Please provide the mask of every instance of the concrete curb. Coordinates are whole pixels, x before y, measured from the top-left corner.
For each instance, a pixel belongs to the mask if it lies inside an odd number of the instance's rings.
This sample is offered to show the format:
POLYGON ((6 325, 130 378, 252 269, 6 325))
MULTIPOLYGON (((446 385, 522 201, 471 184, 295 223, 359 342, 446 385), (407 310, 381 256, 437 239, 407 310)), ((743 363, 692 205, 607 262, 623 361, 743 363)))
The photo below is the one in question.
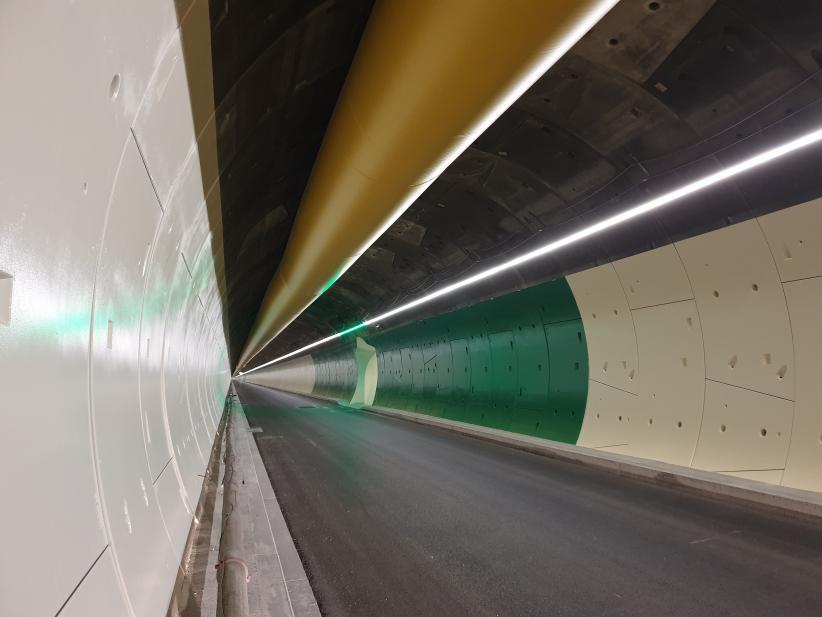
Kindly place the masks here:
MULTIPOLYGON (((263 534, 265 538, 257 538, 256 542, 258 546, 268 546, 273 548, 278 568, 274 575, 279 580, 281 579, 288 597, 292 617, 321 617, 317 601, 283 515, 272 486, 244 410, 238 422, 245 434, 246 444, 245 456, 250 459, 249 474, 258 488, 258 494, 263 506, 268 534, 263 534)), ((263 614, 274 617, 276 613, 268 612, 263 614)), ((263 582, 263 586, 270 583, 270 579, 263 582)))
MULTIPOLYGON (((412 412, 379 407, 362 407, 362 411, 453 431, 471 437, 554 459, 593 467, 623 476, 686 490, 690 492, 759 508, 791 517, 804 519, 817 524, 822 523, 822 494, 767 484, 751 480, 704 471, 557 442, 425 415, 412 412)), ((310 396, 324 400, 330 400, 314 395, 310 396)))
POLYGON ((221 466, 225 471, 223 486, 226 501, 220 520, 215 521, 221 561, 225 560, 220 570, 225 583, 219 590, 226 602, 218 602, 217 615, 228 617, 247 614, 256 617, 320 617, 320 610, 271 485, 241 402, 232 385, 227 401, 225 415, 227 450, 221 466), (247 594, 240 593, 245 586, 247 594))

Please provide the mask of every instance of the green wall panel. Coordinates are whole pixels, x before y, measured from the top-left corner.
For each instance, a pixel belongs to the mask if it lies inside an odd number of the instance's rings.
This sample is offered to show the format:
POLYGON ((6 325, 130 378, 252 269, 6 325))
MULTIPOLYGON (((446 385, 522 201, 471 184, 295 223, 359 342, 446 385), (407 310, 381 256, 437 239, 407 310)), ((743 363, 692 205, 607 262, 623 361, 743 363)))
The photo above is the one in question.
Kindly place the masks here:
MULTIPOLYGON (((588 366, 585 336, 576 303, 564 278, 469 307, 365 337, 377 350, 378 378, 375 405, 407 410, 572 443, 578 439, 587 400, 588 366)), ((314 393, 339 400, 350 400, 356 387, 357 373, 353 339, 314 355, 317 377, 314 393)))
POLYGON ((471 380, 469 373, 470 365, 467 340, 463 338, 457 338, 449 342, 451 352, 452 372, 451 390, 448 403, 445 407, 444 417, 456 420, 463 420, 465 413, 465 409, 469 396, 471 380))
POLYGON ((410 358, 412 377, 412 389, 411 396, 409 400, 414 409, 424 413, 427 407, 425 398, 424 377, 424 358, 421 343, 410 347, 410 358))
POLYGON ((495 428, 508 429, 513 419, 512 411, 517 380, 516 373, 516 359, 514 351, 513 334, 509 331, 488 333, 488 338, 491 355, 491 364, 488 384, 491 389, 492 410, 490 416, 490 420, 486 417, 487 424, 495 428))
POLYGON ((401 409, 573 443, 578 439, 587 399, 588 367, 585 337, 577 305, 565 279, 560 279, 469 307, 365 337, 376 348, 378 356, 378 380, 375 405, 401 409))
POLYGON ((453 362, 450 341, 444 333, 436 345, 436 357, 434 360, 434 369, 437 375, 437 401, 435 407, 435 412, 440 416, 445 416, 450 406, 453 405, 453 389, 452 385, 453 375, 453 362))
POLYGON ((493 386, 490 373, 492 366, 490 342, 486 334, 479 332, 475 335, 470 335, 468 342, 471 383, 469 394, 465 407, 462 421, 483 425, 492 426, 493 414, 493 386))
POLYGON ((554 416, 554 422, 547 424, 537 433, 541 436, 561 441, 575 442, 578 437, 587 401, 588 367, 587 346, 581 319, 545 325, 546 337, 550 351, 550 369, 549 404, 554 416))

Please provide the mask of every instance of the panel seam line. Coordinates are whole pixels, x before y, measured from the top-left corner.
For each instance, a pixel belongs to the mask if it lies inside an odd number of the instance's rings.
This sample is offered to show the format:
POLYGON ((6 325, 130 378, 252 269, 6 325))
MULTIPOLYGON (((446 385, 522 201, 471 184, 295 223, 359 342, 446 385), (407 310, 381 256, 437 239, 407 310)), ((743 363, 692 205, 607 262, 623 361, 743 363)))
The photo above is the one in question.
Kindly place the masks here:
POLYGON ((781 396, 764 392, 747 387, 729 383, 716 379, 706 377, 705 382, 712 382, 720 384, 745 390, 751 392, 763 395, 768 396, 792 403, 797 402, 793 399, 790 399, 786 397, 781 396))
POLYGON ((164 207, 154 180, 146 162, 145 157, 133 127, 129 127, 129 129, 141 160, 151 185, 161 212, 165 211, 164 207))
POLYGON ((96 557, 91 565, 83 575, 80 580, 60 607, 55 614, 55 617, 58 617, 63 610, 89 575, 94 567, 98 562, 109 547, 109 544, 106 544, 98 556, 96 557))

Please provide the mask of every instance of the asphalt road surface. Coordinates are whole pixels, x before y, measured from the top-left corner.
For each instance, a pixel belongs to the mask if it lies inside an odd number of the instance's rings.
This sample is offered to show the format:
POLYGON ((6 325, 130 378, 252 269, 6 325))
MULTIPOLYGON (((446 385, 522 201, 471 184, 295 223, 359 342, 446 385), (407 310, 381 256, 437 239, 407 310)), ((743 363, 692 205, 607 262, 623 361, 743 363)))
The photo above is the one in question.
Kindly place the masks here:
POLYGON ((237 389, 251 425, 263 429, 255 437, 269 476, 309 576, 323 614, 330 617, 624 616, 628 617, 695 616, 822 617, 822 528, 568 463, 556 461, 452 433, 255 386, 238 384, 237 389))

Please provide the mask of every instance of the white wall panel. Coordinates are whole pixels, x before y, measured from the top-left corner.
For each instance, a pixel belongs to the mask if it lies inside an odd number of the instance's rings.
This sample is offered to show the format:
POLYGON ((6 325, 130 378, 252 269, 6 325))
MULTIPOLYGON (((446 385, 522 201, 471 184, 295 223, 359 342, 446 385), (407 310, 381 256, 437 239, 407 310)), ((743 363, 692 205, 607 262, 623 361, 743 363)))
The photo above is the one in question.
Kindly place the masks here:
POLYGON ((782 483, 788 486, 810 490, 822 491, 822 277, 786 283, 785 288, 794 336, 796 367, 796 391, 795 416, 788 457, 782 483))
POLYGON ((305 355, 292 360, 263 369, 247 375, 242 380, 251 383, 296 392, 309 394, 313 391, 316 379, 316 368, 311 355, 305 355))
POLYGON ((181 489, 181 484, 175 464, 169 464, 161 473, 154 486, 155 493, 166 529, 170 538, 172 551, 178 564, 181 559, 189 531, 192 513, 189 509, 185 493, 181 489))
POLYGON ((711 471, 760 471, 784 469, 790 440, 794 405, 791 401, 708 380, 706 384, 705 408, 702 427, 693 463, 694 467, 711 471))
POLYGON ((129 138, 118 174, 107 219, 96 282, 92 340, 92 410, 95 449, 105 516, 114 554, 132 606, 137 617, 155 615, 162 612, 173 582, 176 565, 151 486, 151 475, 142 438, 142 426, 138 401, 137 364, 140 346, 139 333, 144 264, 161 215, 161 209, 134 141, 129 138), (158 590, 164 579, 168 588, 158 590))
POLYGON ((215 402, 209 398, 205 387, 206 379, 205 373, 209 369, 205 361, 210 360, 209 354, 207 329, 208 325, 204 317, 198 329, 197 337, 192 346, 198 355, 197 360, 190 372, 189 381, 192 392, 190 399, 196 395, 197 407, 204 418, 204 425, 208 434, 213 439, 218 429, 216 418, 213 412, 215 402))
POLYGON ((156 69, 156 73, 145 95, 140 113, 134 124, 134 132, 151 173, 161 203, 166 206, 174 183, 195 146, 195 137, 185 62, 180 35, 177 30, 172 37, 156 69))
MULTIPOLYGON (((152 251, 148 272, 142 319, 140 369, 141 404, 144 421, 145 442, 154 481, 173 455, 173 449, 166 428, 167 424, 164 385, 164 352, 166 345, 166 319, 172 295, 174 277, 178 275, 180 236, 185 227, 179 213, 178 203, 174 202, 164 213, 152 251)), ((174 422, 181 419, 173 413, 174 422)))
MULTIPOLYGON (((202 185, 213 186, 216 168, 207 1, 192 2, 184 43, 197 59, 197 119, 206 153, 197 152, 188 183, 200 189, 199 199, 180 194, 168 205, 155 241, 154 232, 161 213, 151 190, 155 211, 139 209, 150 193, 142 182, 126 190, 125 183, 147 173, 131 145, 126 153, 116 195, 111 193, 132 128, 152 146, 148 173, 162 181, 172 177, 186 160, 181 143, 195 144, 190 101, 180 95, 187 82, 180 59, 175 6, 171 0, 61 2, 6 0, 0 10, 0 81, 16 86, 4 93, 4 112, 0 117, 0 178, 4 199, 0 214, 0 270, 14 277, 11 318, 0 323, 0 373, 17 387, 4 391, 5 404, 21 413, 1 414, 3 438, 21 447, 0 448, 0 462, 17 471, 6 481, 22 506, 3 510, 3 528, 16 530, 4 542, 14 560, 0 560, 0 615, 54 615, 106 546, 112 546, 83 581, 61 614, 120 614, 118 579, 122 571, 138 613, 164 614, 177 563, 173 558, 168 578, 163 575, 172 549, 160 516, 151 482, 171 459, 169 418, 190 417, 187 407, 164 405, 163 342, 166 338, 198 348, 201 356, 189 368, 189 383, 208 383, 213 397, 205 411, 212 430, 229 377, 220 316, 198 325, 187 342, 181 332, 166 332, 166 309, 183 238, 199 243, 207 224, 218 247, 222 241, 218 190, 210 191, 211 219, 205 213, 202 185), (60 565, 44 577, 32 577, 45 554, 60 565), (99 457, 95 457, 90 429, 89 391, 95 400, 94 429, 99 457), (103 255, 99 255, 108 202, 112 207, 103 255), (95 322, 90 321, 99 258, 95 322), (156 243, 145 271, 146 247, 156 243), (90 361, 95 378, 90 391, 90 361), (189 125, 178 121, 188 113, 189 125), (171 64, 169 49, 178 56, 171 64)), ((200 284, 212 294, 224 293, 222 250, 211 245, 215 265, 200 284)), ((175 529, 187 529, 191 512, 173 514, 175 529)), ((205 466, 198 454, 199 468, 189 470, 194 478, 205 466)), ((195 404, 202 418, 203 396, 195 404)), ((193 501, 200 487, 192 481, 193 501)), ((173 491, 172 481, 161 490, 173 491)))
POLYGON ((25 507, 7 508, 2 515, 3 527, 16 530, 6 538, 4 550, 15 558, 0 565, 0 615, 54 615, 107 542, 97 512, 88 415, 88 335, 94 274, 104 214, 130 121, 153 68, 157 48, 169 38, 174 28, 174 6, 167 2, 87 3, 56 3, 27 0, 3 0, 0 21, 0 83, 6 84, 0 121, 0 182, 3 188, 3 205, 0 209, 0 269, 15 276, 11 323, 0 327, 0 368, 5 382, 16 386, 4 391, 4 406, 18 412, 2 414, 2 434, 7 443, 39 446, 2 448, 0 463, 16 470, 5 487, 25 507), (59 556, 60 566, 44 577, 30 576, 41 568, 42 555, 59 556), (113 99, 109 88, 118 73, 119 90, 113 99))
POLYGON ((773 213, 759 218, 759 222, 770 248, 780 276, 783 282, 818 276, 822 276, 822 238, 818 232, 822 227, 822 199, 818 199, 773 213))
MULTIPOLYGON (((156 279, 151 282, 156 286, 157 300, 151 305, 156 316, 157 344, 152 348, 160 357, 159 365, 144 382, 144 390, 150 389, 149 397, 152 402, 152 411, 159 411, 163 428, 167 428, 161 455, 157 455, 156 475, 178 448, 182 452, 197 454, 178 462, 181 466, 181 473, 190 479, 189 486, 195 487, 194 478, 203 462, 193 438, 195 428, 188 406, 186 387, 187 331, 190 325, 186 310, 192 308, 190 295, 192 282, 180 253, 181 237, 186 229, 185 222, 179 211, 183 210, 181 202, 173 200, 164 217, 163 232, 160 236, 156 262, 156 279), (167 417, 168 410, 179 410, 167 417), (193 443, 195 448, 189 452, 189 446, 193 443)), ((191 508, 196 503, 197 495, 196 491, 191 497, 191 508)))
POLYGON ((190 308, 186 324, 186 339, 184 344, 186 369, 185 374, 186 396, 190 412, 192 416, 196 441, 203 464, 207 463, 209 451, 214 438, 214 429, 207 417, 205 410, 197 392, 197 377, 203 357, 202 350, 197 343, 201 337, 201 331, 204 318, 204 312, 198 296, 191 294, 189 301, 190 308))
POLYGON ((639 412, 639 396, 593 381, 589 381, 588 401, 579 438, 578 445, 594 448, 624 448, 630 445, 633 425, 642 421, 639 412))
POLYGON ((608 264, 569 276, 568 281, 578 305, 585 329, 588 349, 590 379, 636 394, 638 390, 639 380, 636 340, 633 323, 625 294, 613 265, 608 264))
POLYGON ((60 617, 89 617, 94 616, 119 617, 129 617, 130 613, 121 593, 113 559, 110 549, 106 549, 79 585, 60 613, 60 617))
POLYGON ((585 324, 592 381, 579 444, 684 465, 707 469, 755 480, 818 491, 822 490, 822 351, 822 244, 815 229, 822 228, 822 200, 816 200, 612 263, 622 288, 618 289, 606 265, 568 277, 585 324), (638 373, 633 386, 635 398, 597 384, 625 385, 612 377, 603 378, 603 364, 611 365, 630 350, 632 330, 635 334, 638 373), (608 311, 613 305, 621 316, 620 291, 631 308, 631 324, 608 311))
MULTIPOLYGON (((182 237, 179 248, 193 264, 198 251, 202 246, 206 236, 211 233, 214 222, 204 204, 206 197, 206 191, 211 190, 211 194, 219 192, 218 186, 211 186, 201 177, 201 167, 203 159, 208 157, 209 153, 204 153, 202 159, 199 150, 195 149, 189 153, 189 157, 185 160, 172 188, 167 201, 167 207, 175 209, 173 215, 177 224, 182 230, 182 237)), ((216 158, 216 152, 210 154, 216 158)))
POLYGON ((690 465, 696 445, 702 419, 704 397, 705 373, 703 342, 699 318, 694 300, 656 306, 632 311, 637 335, 638 351, 643 373, 640 391, 640 413, 632 427, 628 453, 680 465, 690 465))
POLYGON ((193 511, 196 505, 201 480, 198 476, 205 465, 205 461, 198 447, 195 434, 194 421, 188 405, 185 375, 186 365, 185 335, 192 283, 182 256, 178 256, 177 267, 170 295, 164 339, 163 389, 169 438, 187 496, 189 508, 193 511), (168 410, 176 410, 176 413, 168 413, 168 410))
POLYGON ((614 267, 619 277, 630 308, 634 309, 691 299, 693 294, 690 284, 678 254, 672 244, 613 262, 614 267))
POLYGON ((769 248, 756 220, 742 223, 680 242, 677 246, 694 290, 704 333, 707 375, 711 379, 792 400, 794 393, 793 346, 784 292, 769 248))

